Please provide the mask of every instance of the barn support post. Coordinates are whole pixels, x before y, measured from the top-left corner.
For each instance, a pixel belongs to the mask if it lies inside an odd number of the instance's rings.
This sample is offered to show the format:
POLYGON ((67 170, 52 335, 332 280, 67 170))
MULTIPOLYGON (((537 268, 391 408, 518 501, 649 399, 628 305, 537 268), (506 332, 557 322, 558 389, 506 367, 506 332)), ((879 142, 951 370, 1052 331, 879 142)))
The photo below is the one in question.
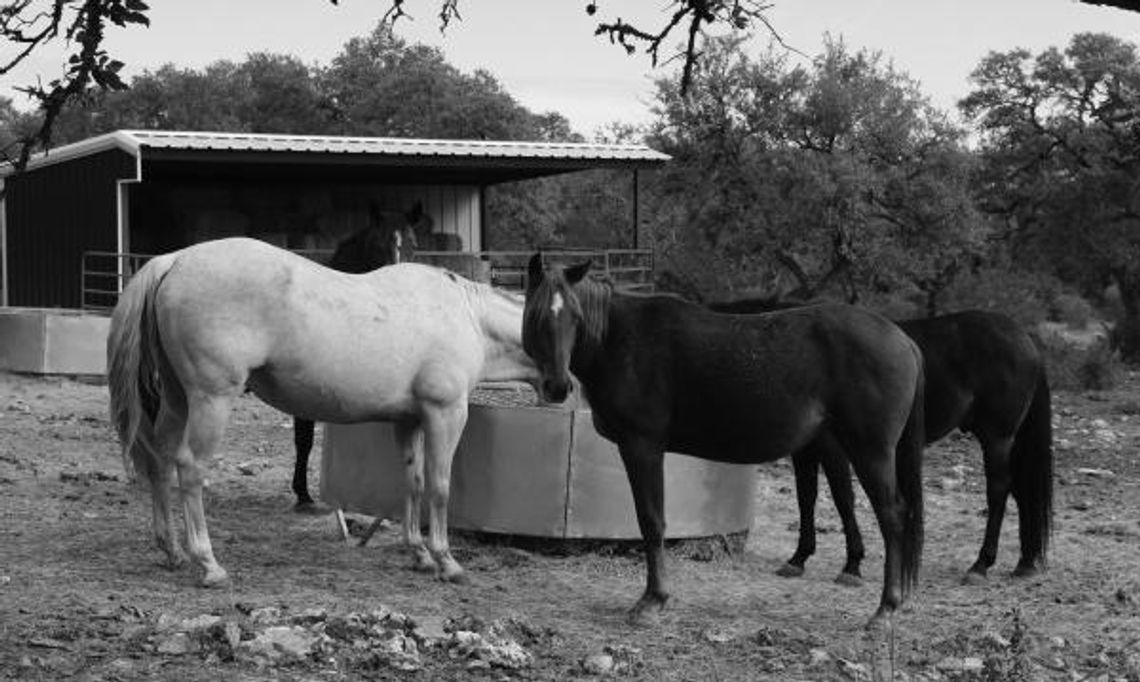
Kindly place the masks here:
POLYGON ((488 242, 488 238, 486 200, 486 194, 487 186, 481 183, 478 187, 478 205, 479 235, 481 250, 489 250, 493 249, 493 245, 488 242))
POLYGON ((8 272, 8 255, 6 190, 4 179, 0 178, 0 306, 7 307, 9 299, 8 272))
POLYGON ((131 253, 130 234, 130 187, 141 182, 141 168, 139 178, 121 180, 116 183, 117 194, 116 199, 116 251, 118 255, 115 259, 116 276, 114 289, 121 293, 127 280, 134 274, 130 260, 125 255, 131 253))
POLYGON ((641 228, 639 210, 639 172, 636 168, 631 171, 632 175, 632 208, 631 208, 633 227, 633 248, 637 249, 641 248, 641 228))

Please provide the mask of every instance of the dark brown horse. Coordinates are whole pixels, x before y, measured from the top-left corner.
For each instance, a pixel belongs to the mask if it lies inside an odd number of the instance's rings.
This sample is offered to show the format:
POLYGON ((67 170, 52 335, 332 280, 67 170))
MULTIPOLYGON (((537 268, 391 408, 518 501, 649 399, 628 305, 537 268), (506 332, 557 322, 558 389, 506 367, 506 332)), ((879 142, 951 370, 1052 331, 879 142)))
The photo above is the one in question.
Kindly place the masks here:
MULTIPOLYGON (((350 274, 361 274, 410 258, 417 243, 417 230, 431 232, 431 218, 423 212, 422 204, 417 203, 405 213, 380 211, 375 205, 370 206, 369 224, 339 243, 327 264, 331 269, 350 274)), ((296 497, 295 510, 305 513, 323 511, 318 509, 308 491, 307 475, 309 459, 314 441, 315 422, 295 416, 294 422, 295 466, 291 487, 296 497)))
POLYGON ((819 441, 834 444, 850 460, 875 510, 885 544, 884 586, 875 619, 894 610, 914 585, 919 570, 922 542, 923 363, 918 347, 892 323, 874 313, 847 305, 825 305, 764 315, 723 315, 673 296, 628 294, 615 291, 611 283, 584 278, 590 263, 546 271, 539 253, 530 258, 523 328, 523 346, 541 371, 543 396, 556 402, 568 396, 571 372, 582 384, 597 432, 617 445, 630 483, 647 559, 647 588, 629 615, 636 622, 662 609, 669 598, 664 563, 663 454, 671 451, 722 462, 755 463, 775 460, 819 441))
MULTIPOLYGON (((937 317, 898 322, 924 353, 926 366, 925 419, 927 444, 934 443, 956 429, 975 435, 982 448, 986 480, 987 524, 979 555, 964 577, 966 583, 982 581, 995 561, 1007 500, 1012 493, 1019 511, 1020 558, 1013 572, 1016 576, 1032 575, 1044 567, 1052 525, 1053 474, 1051 396, 1043 359, 1032 339, 1015 321, 1001 314, 982 311, 965 311, 937 317)), ((856 522, 850 472, 841 453, 829 451, 823 442, 797 453, 793 460, 800 513, 799 540, 796 551, 779 573, 786 576, 802 576, 805 562, 815 551, 815 506, 820 466, 825 472, 843 526, 847 548, 846 563, 837 580, 846 584, 858 584, 864 551, 861 535, 856 522)), ((763 313, 805 304, 759 298, 710 304, 710 309, 731 313, 763 313)))

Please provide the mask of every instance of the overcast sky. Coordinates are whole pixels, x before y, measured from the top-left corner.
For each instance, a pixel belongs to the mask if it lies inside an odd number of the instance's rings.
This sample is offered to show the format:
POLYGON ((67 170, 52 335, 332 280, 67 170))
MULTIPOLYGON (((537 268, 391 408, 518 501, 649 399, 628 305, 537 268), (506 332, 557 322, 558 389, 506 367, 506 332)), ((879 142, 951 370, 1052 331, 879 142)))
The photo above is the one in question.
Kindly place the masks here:
MULTIPOLYGON (((592 34, 598 19, 585 15, 586 0, 461 0, 463 20, 439 35, 438 0, 405 0, 414 18, 398 23, 398 33, 408 41, 436 45, 463 71, 486 67, 521 103, 538 112, 554 110, 566 115, 577 130, 587 135, 611 121, 643 122, 649 117, 653 80, 665 72, 652 69, 645 54, 630 55, 592 34)), ((948 109, 968 91, 967 76, 988 51, 1066 45, 1074 33, 1085 31, 1107 32, 1140 45, 1140 14, 1080 4, 1074 0, 958 0, 950 3, 927 0, 776 0, 768 16, 786 43, 808 54, 818 53, 824 33, 843 37, 849 47, 881 50, 899 68, 918 80, 937 105, 948 109)), ((342 0, 335 7, 326 0, 153 0, 150 29, 111 29, 107 41, 109 52, 127 63, 127 76, 171 62, 182 67, 200 67, 219 59, 241 60, 248 52, 263 51, 292 54, 309 63, 327 64, 349 38, 369 34, 388 5, 388 0, 342 0)), ((599 17, 620 16, 657 27, 665 18, 666 0, 599 0, 599 17)), ((22 96, 10 89, 41 75, 45 81, 60 74, 60 57, 45 52, 26 69, 3 77, 0 92, 22 104, 22 96)))

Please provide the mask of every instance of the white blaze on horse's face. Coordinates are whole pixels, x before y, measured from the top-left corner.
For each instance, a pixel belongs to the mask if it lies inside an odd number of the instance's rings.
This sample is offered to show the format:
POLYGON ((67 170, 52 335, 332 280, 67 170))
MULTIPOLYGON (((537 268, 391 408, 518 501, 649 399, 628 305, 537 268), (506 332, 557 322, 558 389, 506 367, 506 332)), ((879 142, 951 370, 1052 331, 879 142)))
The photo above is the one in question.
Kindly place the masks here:
POLYGON ((549 306, 549 342, 547 362, 538 362, 543 376, 543 390, 546 399, 552 402, 563 402, 569 393, 571 385, 569 366, 573 352, 575 338, 577 330, 577 319, 566 299, 567 294, 555 289, 551 296, 549 306))

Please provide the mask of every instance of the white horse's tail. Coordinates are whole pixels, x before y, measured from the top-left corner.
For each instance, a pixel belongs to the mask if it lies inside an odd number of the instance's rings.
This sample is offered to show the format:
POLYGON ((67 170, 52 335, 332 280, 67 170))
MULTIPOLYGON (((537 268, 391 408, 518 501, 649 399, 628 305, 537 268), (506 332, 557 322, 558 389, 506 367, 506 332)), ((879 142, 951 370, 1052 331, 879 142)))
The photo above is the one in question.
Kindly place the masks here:
POLYGON ((154 295, 164 276, 176 260, 177 253, 154 257, 133 276, 122 293, 112 315, 107 344, 108 383, 110 394, 110 415, 119 437, 125 469, 129 478, 151 481, 158 463, 154 439, 154 426, 161 398, 159 363, 163 351, 159 340, 154 312, 154 295))

